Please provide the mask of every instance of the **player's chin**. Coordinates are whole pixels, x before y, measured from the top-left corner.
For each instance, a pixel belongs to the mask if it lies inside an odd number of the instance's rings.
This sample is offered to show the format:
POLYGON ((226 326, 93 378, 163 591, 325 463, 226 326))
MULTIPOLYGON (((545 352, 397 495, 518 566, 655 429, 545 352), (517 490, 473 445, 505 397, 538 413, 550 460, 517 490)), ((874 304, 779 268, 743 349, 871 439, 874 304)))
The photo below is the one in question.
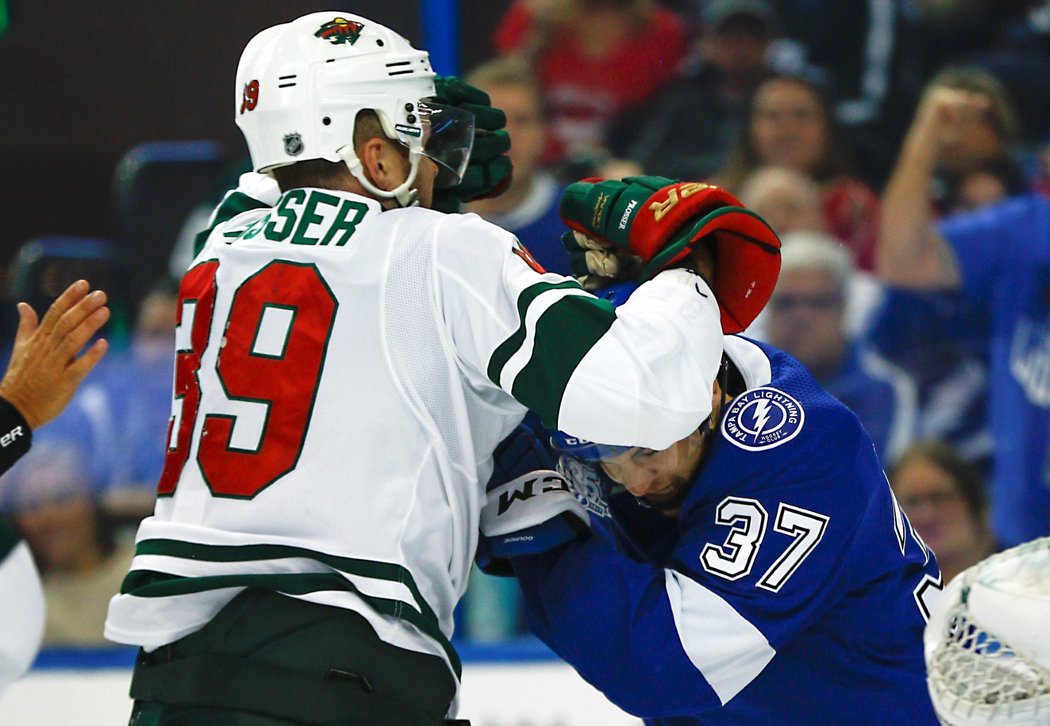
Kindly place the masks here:
POLYGON ((647 503, 655 509, 672 516, 677 513, 688 491, 688 482, 682 479, 676 479, 665 487, 646 494, 644 498, 647 503))

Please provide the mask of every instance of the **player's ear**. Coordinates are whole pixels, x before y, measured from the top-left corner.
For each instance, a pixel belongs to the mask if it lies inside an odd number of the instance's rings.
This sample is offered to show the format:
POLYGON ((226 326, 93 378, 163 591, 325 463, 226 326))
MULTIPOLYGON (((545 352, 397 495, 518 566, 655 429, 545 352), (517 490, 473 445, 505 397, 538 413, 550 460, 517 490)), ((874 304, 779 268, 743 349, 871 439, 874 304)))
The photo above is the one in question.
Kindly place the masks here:
POLYGON ((359 145, 357 151, 358 157, 369 180, 380 189, 388 191, 394 189, 404 181, 405 169, 405 162, 402 154, 387 140, 377 136, 373 136, 359 145))

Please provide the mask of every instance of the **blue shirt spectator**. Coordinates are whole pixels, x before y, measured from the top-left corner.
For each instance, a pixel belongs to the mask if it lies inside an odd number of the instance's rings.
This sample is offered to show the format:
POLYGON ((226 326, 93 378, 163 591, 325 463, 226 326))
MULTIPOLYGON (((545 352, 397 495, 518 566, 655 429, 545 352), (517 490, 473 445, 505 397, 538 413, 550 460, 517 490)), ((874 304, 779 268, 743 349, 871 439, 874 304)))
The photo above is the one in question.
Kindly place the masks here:
POLYGON ((857 274, 848 251, 827 234, 813 232, 796 232, 783 236, 781 275, 763 317, 763 330, 757 334, 800 360, 826 390, 848 406, 858 417, 873 442, 882 464, 888 467, 911 442, 915 433, 917 410, 917 390, 912 377, 872 350, 852 333, 847 323, 850 287, 857 274))
POLYGON ((519 60, 504 57, 479 66, 467 76, 467 81, 488 93, 494 106, 503 110, 507 117, 507 130, 513 140, 509 154, 514 166, 514 174, 509 188, 497 198, 476 200, 465 206, 464 211, 475 212, 487 220, 515 234, 544 269, 563 274, 572 274, 568 256, 561 244, 561 235, 567 230, 558 213, 561 186, 540 166, 549 133, 542 97, 535 77, 527 64, 519 60))
POLYGON ((937 226, 930 224, 929 185, 941 149, 987 107, 981 97, 948 88, 934 88, 923 99, 884 195, 884 209, 878 249, 878 272, 887 284, 917 291, 957 291, 965 315, 947 328, 975 336, 983 347, 991 373, 988 400, 991 430, 994 438, 993 470, 990 494, 993 529, 1002 546, 1012 546, 1050 533, 1050 200, 1033 195, 1025 195, 945 220, 937 226), (972 310, 984 311, 973 318, 972 310))

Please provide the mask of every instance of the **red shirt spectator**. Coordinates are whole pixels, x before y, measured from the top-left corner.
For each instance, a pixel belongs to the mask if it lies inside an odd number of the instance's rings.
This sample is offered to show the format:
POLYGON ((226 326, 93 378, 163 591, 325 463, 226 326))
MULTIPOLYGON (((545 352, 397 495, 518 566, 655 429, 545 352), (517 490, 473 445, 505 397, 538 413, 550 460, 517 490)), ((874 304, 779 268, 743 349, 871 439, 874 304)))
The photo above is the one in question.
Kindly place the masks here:
POLYGON ((687 49, 687 34, 683 23, 673 12, 646 3, 627 0, 579 0, 567 3, 557 20, 538 17, 531 4, 524 0, 519 0, 510 7, 497 28, 493 43, 501 54, 520 53, 532 59, 550 116, 552 141, 547 160, 563 158, 567 153, 601 146, 611 120, 638 106, 672 78, 687 49))

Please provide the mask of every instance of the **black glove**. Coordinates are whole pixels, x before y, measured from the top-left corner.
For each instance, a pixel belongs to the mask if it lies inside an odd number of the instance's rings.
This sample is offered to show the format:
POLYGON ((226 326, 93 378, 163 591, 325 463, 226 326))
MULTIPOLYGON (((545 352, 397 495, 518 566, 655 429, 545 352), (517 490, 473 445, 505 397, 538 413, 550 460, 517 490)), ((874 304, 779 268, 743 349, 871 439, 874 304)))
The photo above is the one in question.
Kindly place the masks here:
POLYGON ((433 209, 449 213, 459 212, 462 203, 476 199, 498 196, 509 187, 512 176, 512 163, 507 153, 510 147, 510 137, 504 129, 506 125, 506 116, 502 110, 492 107, 488 94, 454 76, 438 76, 435 80, 436 102, 456 107, 473 113, 475 118, 475 137, 470 160, 461 183, 454 187, 434 190, 433 209))

